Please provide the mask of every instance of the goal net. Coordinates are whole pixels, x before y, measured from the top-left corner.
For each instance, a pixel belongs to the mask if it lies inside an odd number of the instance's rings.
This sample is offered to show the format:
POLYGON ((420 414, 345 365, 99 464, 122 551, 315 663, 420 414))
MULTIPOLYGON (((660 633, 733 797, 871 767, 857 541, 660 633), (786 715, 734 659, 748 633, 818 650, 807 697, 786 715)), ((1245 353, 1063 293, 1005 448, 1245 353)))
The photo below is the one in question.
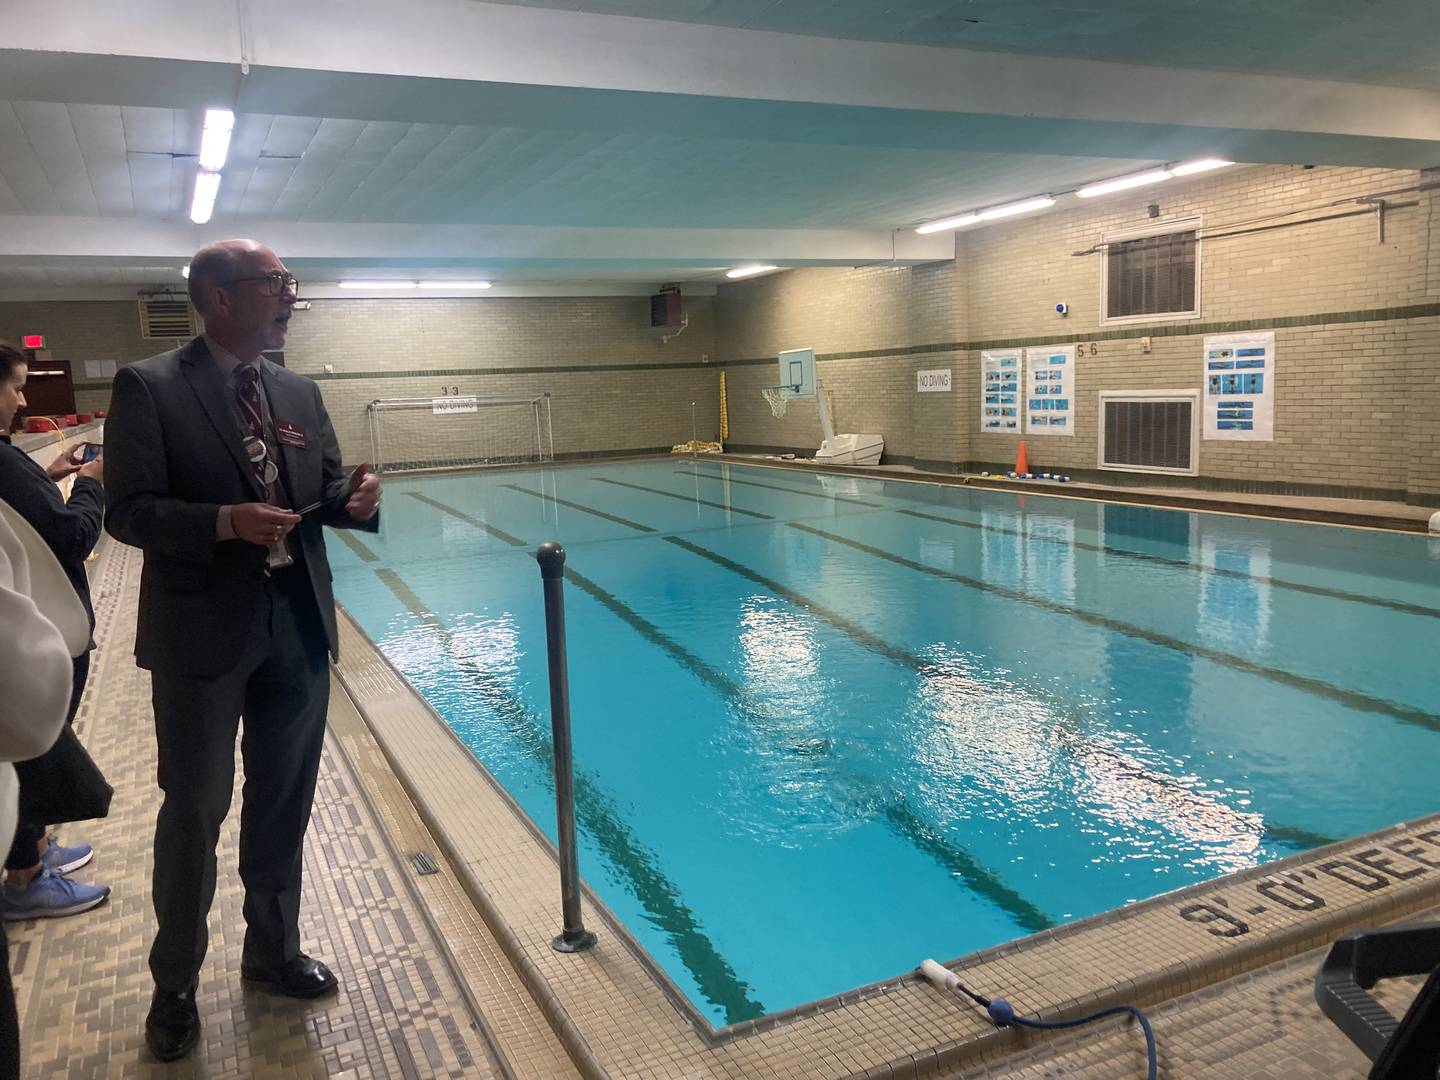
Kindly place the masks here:
POLYGON ((367 406, 373 463, 378 471, 391 473, 418 472, 544 462, 554 459, 549 393, 531 397, 487 398, 457 395, 432 398, 378 399, 367 406))

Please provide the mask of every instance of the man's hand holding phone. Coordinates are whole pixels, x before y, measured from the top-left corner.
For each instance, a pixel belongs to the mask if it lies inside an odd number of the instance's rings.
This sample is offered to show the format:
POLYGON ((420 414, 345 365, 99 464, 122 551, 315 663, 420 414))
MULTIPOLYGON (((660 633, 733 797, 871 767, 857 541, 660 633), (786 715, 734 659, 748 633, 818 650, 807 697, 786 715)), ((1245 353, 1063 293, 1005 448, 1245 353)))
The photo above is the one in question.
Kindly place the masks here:
POLYGON ((352 473, 350 479, 350 494, 344 509, 353 520, 364 522, 371 519, 378 510, 380 499, 380 478, 370 470, 368 464, 360 464, 352 473))

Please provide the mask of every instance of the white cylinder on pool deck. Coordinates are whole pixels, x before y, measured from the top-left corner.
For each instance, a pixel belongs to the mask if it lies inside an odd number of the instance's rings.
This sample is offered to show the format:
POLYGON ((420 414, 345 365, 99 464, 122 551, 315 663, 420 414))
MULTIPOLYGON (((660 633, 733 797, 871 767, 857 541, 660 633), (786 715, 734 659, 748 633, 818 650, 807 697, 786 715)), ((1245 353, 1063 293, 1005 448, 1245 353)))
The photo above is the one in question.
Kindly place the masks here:
POLYGON ((1437 511, 1431 515, 1429 522, 1429 533, 1436 535, 1440 535, 1440 511, 1437 511))
POLYGON ((960 980, 958 976, 933 959, 926 958, 920 966, 920 973, 931 983, 940 989, 957 992, 960 985, 960 980))

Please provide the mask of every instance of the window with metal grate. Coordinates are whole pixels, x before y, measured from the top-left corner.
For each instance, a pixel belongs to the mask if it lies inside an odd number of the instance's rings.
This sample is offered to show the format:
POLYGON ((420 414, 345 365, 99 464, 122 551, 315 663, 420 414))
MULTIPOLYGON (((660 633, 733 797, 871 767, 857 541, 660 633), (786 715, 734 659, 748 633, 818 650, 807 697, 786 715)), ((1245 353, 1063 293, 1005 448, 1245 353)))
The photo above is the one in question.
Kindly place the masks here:
POLYGON ((1106 253, 1105 319, 1113 319, 1147 315, 1192 313, 1197 310, 1196 281, 1197 235, 1194 229, 1185 231, 1107 242, 1106 253))

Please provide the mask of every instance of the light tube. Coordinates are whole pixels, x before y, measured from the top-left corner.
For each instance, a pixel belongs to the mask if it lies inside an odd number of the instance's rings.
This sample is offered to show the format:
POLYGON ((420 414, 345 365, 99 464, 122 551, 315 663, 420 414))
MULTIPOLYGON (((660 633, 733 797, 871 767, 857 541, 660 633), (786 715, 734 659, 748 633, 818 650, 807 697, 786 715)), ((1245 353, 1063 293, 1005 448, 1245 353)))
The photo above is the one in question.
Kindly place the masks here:
POLYGON ((1236 162, 1215 158, 1208 158, 1194 161, 1176 166, 1170 170, 1173 176, 1187 176, 1233 165, 1236 162))
POLYGON ((210 220, 218 192, 221 177, 218 172, 199 170, 196 177, 189 218, 196 224, 205 224, 210 220))
POLYGON ((1047 195, 940 220, 917 227, 915 232, 923 235, 941 231, 956 229, 981 222, 1003 218, 1053 206, 1056 200, 1047 195))
POLYGON ((1169 169, 1162 168, 1090 185, 1079 189, 1076 193, 1077 197, 1088 198, 1156 183, 1169 179, 1172 174, 1169 169))
POLYGON ((202 169, 218 173, 223 167, 227 157, 234 121, 234 114, 228 109, 210 109, 206 111, 199 160, 202 169))

